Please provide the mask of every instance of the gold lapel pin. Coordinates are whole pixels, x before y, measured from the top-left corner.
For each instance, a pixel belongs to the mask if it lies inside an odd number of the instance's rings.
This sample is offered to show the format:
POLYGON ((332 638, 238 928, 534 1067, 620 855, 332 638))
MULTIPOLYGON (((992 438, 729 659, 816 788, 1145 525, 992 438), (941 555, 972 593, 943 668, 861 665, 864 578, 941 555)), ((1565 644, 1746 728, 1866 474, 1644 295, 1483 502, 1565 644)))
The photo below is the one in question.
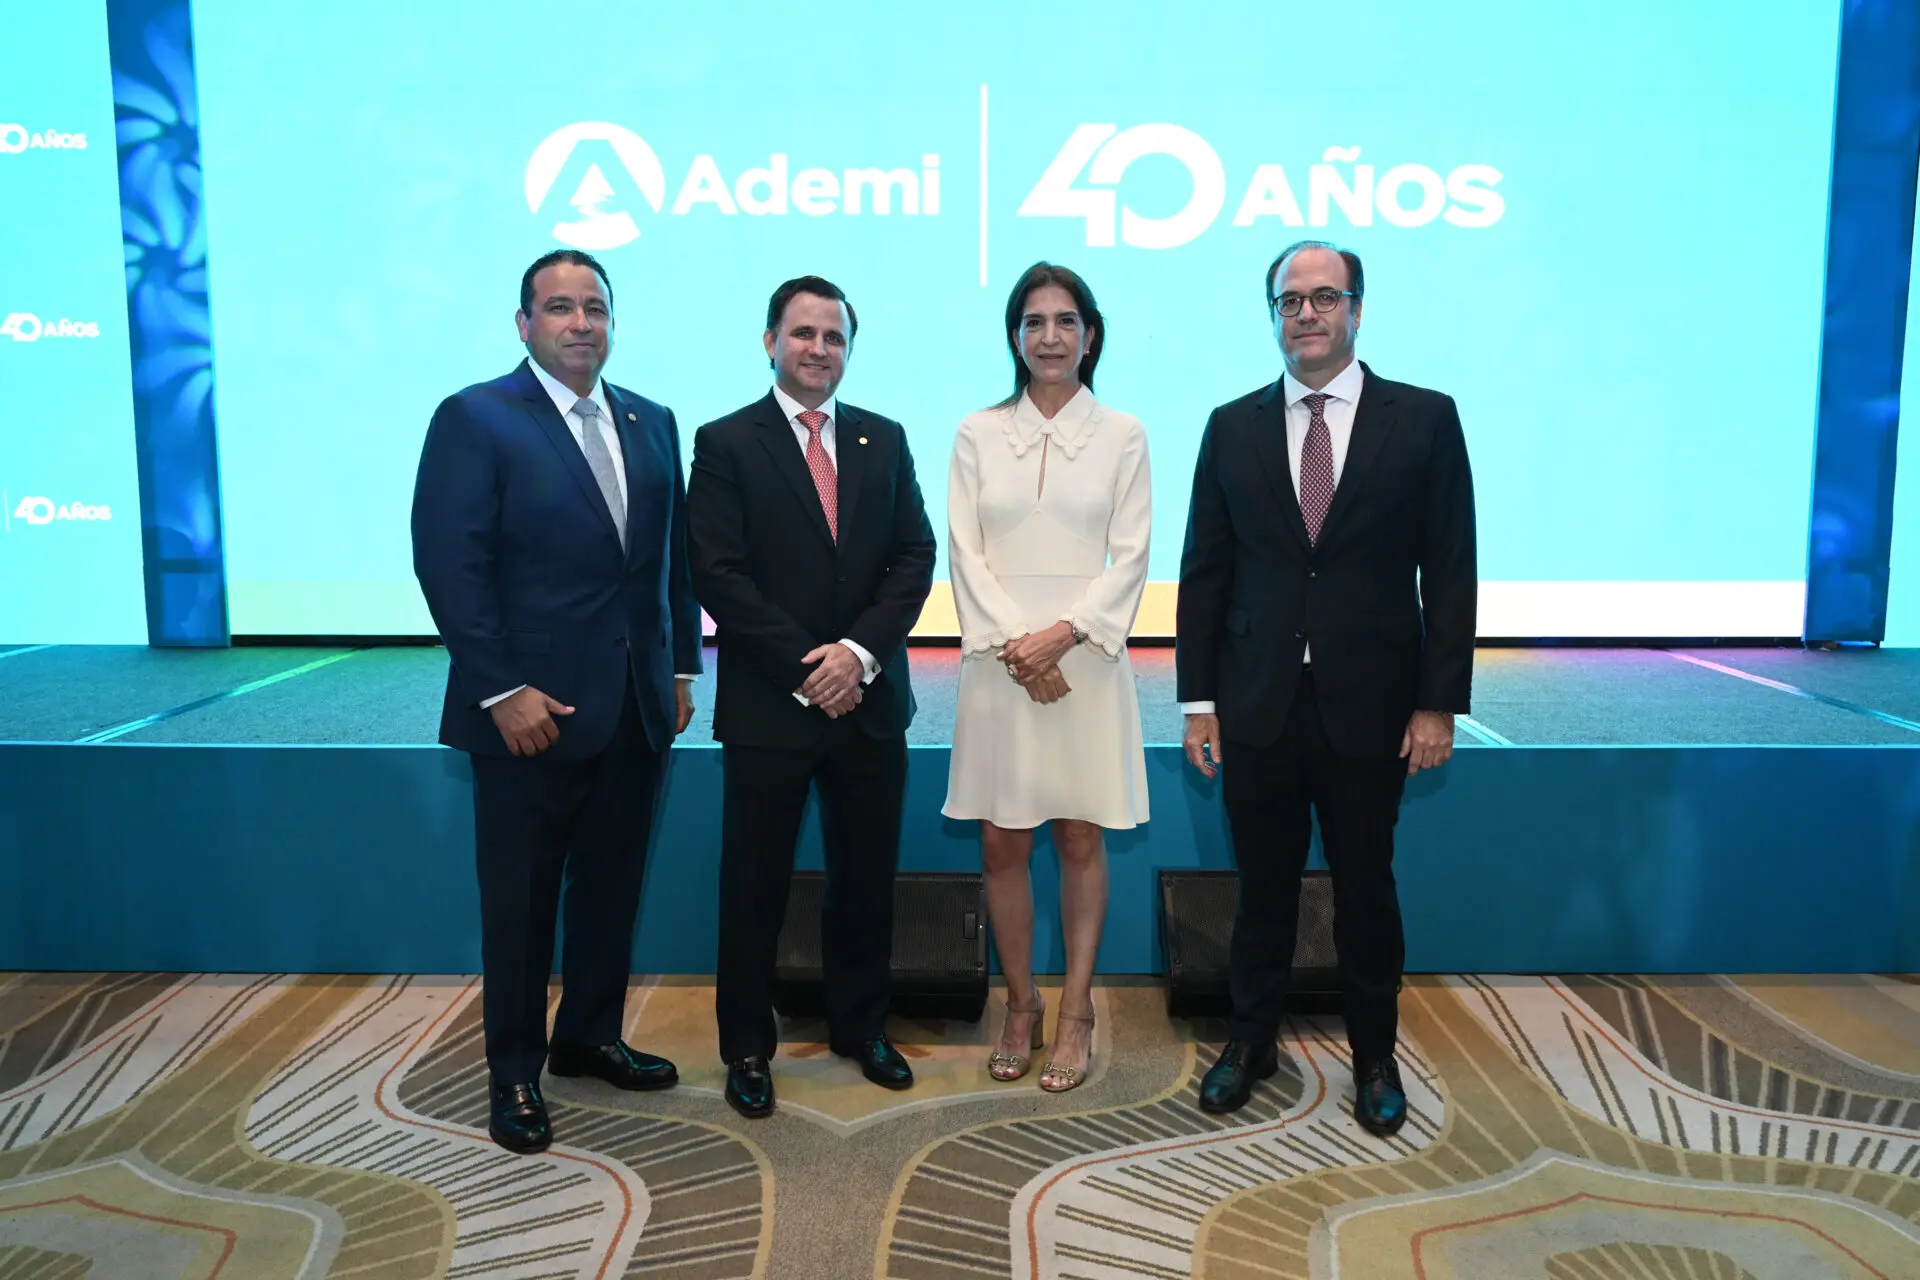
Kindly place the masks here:
POLYGON ((637 415, 631 412, 627 414, 628 421, 632 422, 637 421, 637 415))

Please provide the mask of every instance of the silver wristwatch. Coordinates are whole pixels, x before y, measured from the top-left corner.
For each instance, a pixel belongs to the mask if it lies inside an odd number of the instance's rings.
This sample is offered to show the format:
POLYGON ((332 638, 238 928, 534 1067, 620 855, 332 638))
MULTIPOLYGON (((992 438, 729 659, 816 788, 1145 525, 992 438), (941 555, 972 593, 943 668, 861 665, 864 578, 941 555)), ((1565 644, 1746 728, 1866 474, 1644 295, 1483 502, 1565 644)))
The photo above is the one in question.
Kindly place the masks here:
POLYGON ((1087 641, 1090 633, 1082 628, 1073 619, 1068 619, 1070 630, 1074 644, 1078 645, 1087 641))

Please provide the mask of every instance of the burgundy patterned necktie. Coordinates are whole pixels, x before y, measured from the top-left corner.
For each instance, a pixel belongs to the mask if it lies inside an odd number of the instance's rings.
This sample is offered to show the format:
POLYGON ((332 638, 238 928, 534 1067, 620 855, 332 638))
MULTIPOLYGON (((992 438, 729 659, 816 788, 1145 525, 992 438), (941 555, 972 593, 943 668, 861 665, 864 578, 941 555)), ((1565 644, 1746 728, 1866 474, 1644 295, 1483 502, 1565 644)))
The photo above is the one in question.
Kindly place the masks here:
POLYGON ((805 457, 831 534, 837 545, 837 476, 833 461, 829 456, 822 441, 822 431, 828 419, 827 414, 817 409, 798 413, 797 420, 810 432, 805 457))
POLYGON ((1335 491, 1335 480, 1330 433, 1324 417, 1324 408, 1329 396, 1316 393, 1303 397, 1310 411, 1310 422, 1302 450, 1299 473, 1299 501, 1310 542, 1315 545, 1335 491))

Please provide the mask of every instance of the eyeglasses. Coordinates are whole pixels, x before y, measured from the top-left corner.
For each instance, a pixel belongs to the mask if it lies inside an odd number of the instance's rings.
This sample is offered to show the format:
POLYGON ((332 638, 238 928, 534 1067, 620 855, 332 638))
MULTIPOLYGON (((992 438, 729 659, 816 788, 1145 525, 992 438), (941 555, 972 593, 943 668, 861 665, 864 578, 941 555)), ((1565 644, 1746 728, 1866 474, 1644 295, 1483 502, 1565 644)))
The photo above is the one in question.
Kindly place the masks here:
POLYGON ((1352 291, 1335 290, 1331 288, 1316 289, 1310 294, 1285 293, 1276 298, 1270 300, 1270 304, 1281 316, 1290 318, 1300 314, 1304 303, 1310 296, 1314 311, 1320 313, 1332 312, 1339 304, 1342 298, 1352 298, 1356 296, 1352 291))

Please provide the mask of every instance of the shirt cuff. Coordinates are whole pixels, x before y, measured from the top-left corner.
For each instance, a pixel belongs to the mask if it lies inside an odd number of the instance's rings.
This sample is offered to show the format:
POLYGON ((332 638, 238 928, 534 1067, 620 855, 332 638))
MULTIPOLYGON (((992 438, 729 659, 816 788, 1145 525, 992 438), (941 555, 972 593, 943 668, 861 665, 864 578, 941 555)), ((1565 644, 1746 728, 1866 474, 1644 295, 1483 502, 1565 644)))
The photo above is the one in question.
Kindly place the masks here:
POLYGON ((685 681, 695 681, 700 678, 698 674, 679 673, 674 677, 678 680, 685 681))
POLYGON ((1186 715, 1211 715, 1216 714, 1216 703, 1212 701, 1196 701, 1179 703, 1179 710, 1186 715))
POLYGON ((843 638, 838 642, 847 647, 861 661, 863 668, 861 681, 862 685, 869 685, 881 671, 879 666, 870 652, 854 641, 843 638))
POLYGON ((483 709, 489 709, 494 705, 525 689, 527 685, 522 685, 482 701, 479 705, 483 709))

